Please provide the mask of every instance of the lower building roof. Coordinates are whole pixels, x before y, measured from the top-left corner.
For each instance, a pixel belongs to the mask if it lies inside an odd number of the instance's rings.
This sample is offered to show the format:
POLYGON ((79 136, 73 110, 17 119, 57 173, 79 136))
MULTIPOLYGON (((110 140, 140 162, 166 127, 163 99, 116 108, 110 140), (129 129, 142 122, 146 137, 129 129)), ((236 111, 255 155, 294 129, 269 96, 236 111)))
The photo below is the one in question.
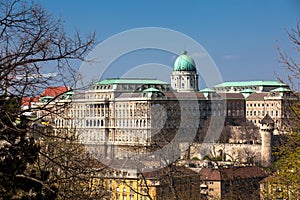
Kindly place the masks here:
POLYGON ((247 166, 243 167, 235 167, 221 168, 221 167, 216 169, 214 168, 203 168, 200 172, 200 180, 217 181, 222 181, 238 179, 260 178, 263 178, 267 176, 266 172, 260 168, 256 166, 247 166))
POLYGON ((262 81, 238 81, 226 82, 219 84, 213 87, 216 87, 214 88, 223 87, 238 87, 255 86, 267 86, 286 87, 289 85, 280 82, 278 81, 266 81, 260 80, 262 81))

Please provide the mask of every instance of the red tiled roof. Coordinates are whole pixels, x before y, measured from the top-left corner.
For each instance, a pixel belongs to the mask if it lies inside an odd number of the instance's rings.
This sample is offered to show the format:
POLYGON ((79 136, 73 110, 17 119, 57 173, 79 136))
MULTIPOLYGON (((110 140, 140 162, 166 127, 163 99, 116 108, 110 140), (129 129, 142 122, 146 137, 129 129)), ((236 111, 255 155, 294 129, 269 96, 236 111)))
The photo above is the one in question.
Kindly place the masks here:
POLYGON ((248 166, 244 167, 238 167, 220 168, 216 169, 212 168, 203 168, 200 172, 200 179, 203 180, 207 180, 218 181, 225 180, 242 179, 257 178, 261 178, 266 177, 266 172, 256 166, 248 166))
POLYGON ((204 180, 219 181, 221 180, 221 175, 219 170, 217 169, 208 168, 204 168, 200 170, 200 180, 204 180))
POLYGON ((188 176, 197 176, 197 173, 194 171, 190 169, 183 166, 169 166, 167 167, 166 167, 156 170, 144 172, 142 173, 144 177, 149 178, 161 178, 165 176, 171 175, 175 177, 188 176))
POLYGON ((22 106, 29 106, 31 102, 32 103, 38 102, 38 101, 40 97, 38 96, 34 97, 23 97, 22 100, 22 106))
POLYGON ((44 96, 48 96, 55 97, 63 93, 68 91, 69 89, 68 87, 64 86, 49 86, 51 87, 47 87, 44 92, 43 92, 41 96, 43 97, 44 96))

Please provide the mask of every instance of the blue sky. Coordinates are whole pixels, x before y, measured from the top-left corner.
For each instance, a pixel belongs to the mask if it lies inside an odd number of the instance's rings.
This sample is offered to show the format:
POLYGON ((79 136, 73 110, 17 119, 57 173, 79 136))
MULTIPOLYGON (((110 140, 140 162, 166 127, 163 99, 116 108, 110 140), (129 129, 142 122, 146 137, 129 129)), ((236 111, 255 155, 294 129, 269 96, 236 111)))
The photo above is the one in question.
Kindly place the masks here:
MULTIPOLYGON (((171 1, 147 1, 137 0, 125 1, 107 0, 103 1, 97 0, 74 1, 42 0, 41 4, 50 12, 63 18, 67 32, 72 33, 78 29, 83 35, 92 31, 96 32, 98 43, 113 35, 132 28, 149 27, 162 27, 178 31, 194 39, 206 49, 218 67, 224 80, 276 80, 275 73, 284 78, 288 75, 278 63, 278 53, 275 48, 277 44, 283 49, 289 51, 290 44, 285 31, 295 27, 296 20, 300 18, 300 3, 296 0, 254 0, 248 1, 236 0, 216 1, 218 0, 179 1, 175 0, 171 1)), ((170 66, 175 58, 171 54, 154 51, 149 51, 145 53, 130 54, 121 58, 113 64, 115 65, 107 76, 120 76, 131 66, 151 62, 161 63, 170 66)), ((189 49, 183 45, 182 49, 189 49)))

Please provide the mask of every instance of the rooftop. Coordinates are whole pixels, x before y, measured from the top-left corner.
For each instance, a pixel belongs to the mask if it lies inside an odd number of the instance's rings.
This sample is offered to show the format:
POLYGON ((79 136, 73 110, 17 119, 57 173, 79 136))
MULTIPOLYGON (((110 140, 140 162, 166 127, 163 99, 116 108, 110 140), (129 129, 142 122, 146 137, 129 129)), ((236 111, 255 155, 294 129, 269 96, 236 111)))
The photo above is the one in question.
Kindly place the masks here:
POLYGON ((45 97, 47 96, 51 97, 55 97, 64 93, 68 91, 69 89, 68 87, 64 86, 49 86, 51 87, 47 87, 42 94, 41 97, 45 97))
POLYGON ((280 87, 278 88, 277 88, 273 90, 270 91, 272 92, 289 92, 293 91, 287 88, 280 87))
POLYGON ((271 118, 267 113, 263 119, 262 119, 260 123, 263 124, 274 124, 274 122, 272 118, 271 118))
POLYGON ((207 93, 213 93, 217 92, 213 89, 207 88, 205 88, 201 90, 198 92, 207 93))
POLYGON ((155 79, 146 79, 140 78, 142 79, 132 78, 112 78, 110 79, 103 80, 94 84, 98 84, 101 85, 118 84, 143 84, 158 85, 162 85, 169 84, 169 83, 155 79))
POLYGON ((176 58, 174 65, 174 71, 196 71, 196 67, 194 66, 196 66, 194 60, 189 56, 188 56, 186 51, 183 51, 181 55, 176 58))
POLYGON ((260 80, 262 81, 238 81, 226 82, 219 84, 213 87, 238 87, 255 86, 267 86, 286 87, 289 85, 280 82, 278 81, 266 81, 260 80))
POLYGON ((156 170, 152 170, 144 172, 143 173, 144 177, 147 178, 165 178, 170 175, 174 177, 192 176, 198 176, 198 173, 190 169, 183 166, 179 166, 172 165, 156 170))
POLYGON ((251 89, 245 89, 241 91, 239 92, 241 93, 254 93, 255 91, 251 89))
POLYGON ((263 178, 267 175, 265 171, 256 166, 248 166, 244 167, 239 167, 219 168, 216 169, 212 168, 205 168, 201 169, 200 174, 200 179, 203 180, 219 181, 224 180, 242 179, 257 178, 263 178))
POLYGON ((153 87, 143 90, 143 92, 161 92, 161 91, 155 88, 151 88, 153 87))
POLYGON ((247 100, 264 100, 264 98, 268 96, 269 93, 267 92, 263 92, 259 93, 254 93, 250 94, 247 98, 247 100))

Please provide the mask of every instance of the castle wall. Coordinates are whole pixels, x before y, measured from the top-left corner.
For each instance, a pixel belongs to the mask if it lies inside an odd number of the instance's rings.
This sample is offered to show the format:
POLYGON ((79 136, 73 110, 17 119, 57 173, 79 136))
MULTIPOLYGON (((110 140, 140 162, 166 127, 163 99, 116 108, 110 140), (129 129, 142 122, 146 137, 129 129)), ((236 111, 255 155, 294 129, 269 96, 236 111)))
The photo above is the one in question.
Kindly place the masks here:
POLYGON ((218 144, 207 143, 203 144, 194 144, 191 146, 190 155, 191 158, 196 157, 200 159, 204 159, 206 156, 213 157, 219 157, 224 156, 226 161, 230 161, 228 160, 239 162, 251 163, 260 162, 261 158, 261 145, 259 144, 226 144, 228 143, 218 144))

